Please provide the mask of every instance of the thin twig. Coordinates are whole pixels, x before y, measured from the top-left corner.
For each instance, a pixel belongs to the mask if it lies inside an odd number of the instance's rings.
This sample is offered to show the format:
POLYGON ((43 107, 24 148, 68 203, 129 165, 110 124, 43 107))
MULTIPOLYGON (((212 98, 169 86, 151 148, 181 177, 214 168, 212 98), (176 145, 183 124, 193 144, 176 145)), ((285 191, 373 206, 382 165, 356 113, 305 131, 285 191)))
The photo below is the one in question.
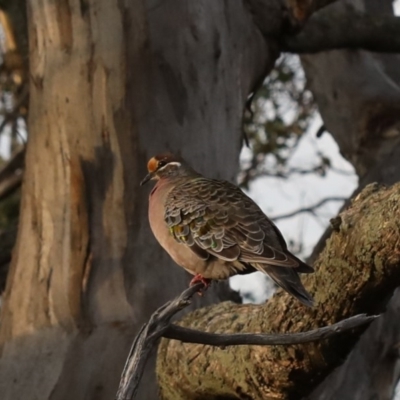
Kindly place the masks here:
POLYGON ((0 200, 4 199, 6 197, 12 193, 21 186, 22 180, 22 172, 21 174, 15 175, 10 176, 0 181, 0 200))
POLYGON ((10 160, 6 164, 0 168, 0 200, 6 197, 10 194, 20 186, 22 181, 22 170, 24 166, 25 148, 22 148, 14 154, 10 160))
POLYGON ((9 176, 10 175, 14 175, 15 173, 18 169, 22 169, 24 166, 25 152, 25 148, 22 148, 14 153, 8 161, 7 163, 0 168, 0 180, 9 176))
POLYGON ((159 308, 151 317, 148 323, 142 326, 135 338, 129 353, 121 378, 116 400, 132 400, 136 394, 148 357, 160 338, 164 337, 190 343, 197 343, 218 346, 247 345, 287 345, 304 343, 324 339, 368 323, 374 320, 378 316, 367 316, 363 314, 357 315, 332 325, 306 332, 287 334, 218 334, 199 331, 171 324, 172 317, 190 304, 190 300, 194 294, 203 288, 203 284, 199 283, 187 289, 178 297, 159 308))
POLYGON ((21 115, 19 111, 20 107, 25 103, 28 98, 28 86, 26 85, 25 84, 20 95, 18 99, 16 99, 15 104, 12 110, 10 111, 6 111, 4 118, 1 124, 0 125, 0 133, 3 133, 2 132, 7 125, 11 122, 21 117, 21 115))
POLYGON ((342 202, 347 200, 349 198, 345 197, 328 197, 321 200, 315 204, 307 207, 301 208, 298 209, 288 213, 270 217, 273 221, 289 218, 301 213, 314 213, 316 209, 320 207, 326 203, 329 202, 336 201, 334 202, 342 201, 342 202))
POLYGON ((239 175, 239 181, 240 185, 245 186, 250 181, 254 181, 255 179, 267 177, 270 178, 277 178, 286 180, 290 178, 294 175, 314 175, 321 176, 329 172, 333 172, 340 175, 345 176, 354 176, 354 172, 345 170, 331 166, 317 165, 308 169, 296 168, 287 168, 284 170, 278 170, 273 172, 265 169, 261 170, 256 169, 258 163, 256 158, 254 158, 250 165, 245 168, 239 175))
POLYGON ((334 172, 341 175, 346 176, 351 176, 355 174, 351 171, 348 171, 333 167, 331 166, 317 165, 308 169, 296 168, 295 167, 286 169, 286 170, 272 172, 267 170, 256 171, 252 172, 253 166, 249 168, 244 172, 251 172, 251 178, 252 180, 263 177, 279 178, 283 179, 287 179, 291 177, 296 174, 299 175, 309 175, 313 174, 318 175, 322 175, 322 173, 330 172, 334 172))

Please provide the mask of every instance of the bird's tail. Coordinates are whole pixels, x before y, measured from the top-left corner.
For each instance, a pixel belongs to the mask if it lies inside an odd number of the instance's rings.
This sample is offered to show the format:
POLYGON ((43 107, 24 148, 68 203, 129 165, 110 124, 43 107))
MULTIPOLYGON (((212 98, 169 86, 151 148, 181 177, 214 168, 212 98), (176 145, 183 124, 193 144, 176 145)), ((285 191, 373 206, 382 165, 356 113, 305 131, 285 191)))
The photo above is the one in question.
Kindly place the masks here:
POLYGON ((256 268, 260 271, 267 273, 273 280, 276 284, 285 290, 290 294, 296 298, 302 303, 307 306, 312 307, 314 303, 312 296, 306 291, 302 283, 298 274, 294 268, 286 267, 280 267, 257 263, 256 268))

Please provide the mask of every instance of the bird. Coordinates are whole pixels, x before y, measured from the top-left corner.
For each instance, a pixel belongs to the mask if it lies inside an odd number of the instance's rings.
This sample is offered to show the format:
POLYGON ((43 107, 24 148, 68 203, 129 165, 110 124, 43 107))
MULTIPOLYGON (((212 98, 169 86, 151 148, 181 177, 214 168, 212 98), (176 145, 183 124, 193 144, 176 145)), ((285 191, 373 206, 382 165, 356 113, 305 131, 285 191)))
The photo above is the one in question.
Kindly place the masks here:
POLYGON ((290 252, 283 236, 276 226, 264 213, 256 203, 237 186, 227 181, 207 178, 195 171, 181 156, 170 153, 161 153, 151 158, 147 164, 148 173, 140 183, 141 186, 152 180, 157 181, 149 195, 148 217, 151 229, 158 242, 176 263, 194 276, 190 283, 191 286, 202 282, 205 289, 215 280, 223 280, 238 274, 246 274, 258 271, 265 273, 279 286, 306 306, 313 307, 313 297, 305 290, 298 273, 311 273, 315 270, 290 252))

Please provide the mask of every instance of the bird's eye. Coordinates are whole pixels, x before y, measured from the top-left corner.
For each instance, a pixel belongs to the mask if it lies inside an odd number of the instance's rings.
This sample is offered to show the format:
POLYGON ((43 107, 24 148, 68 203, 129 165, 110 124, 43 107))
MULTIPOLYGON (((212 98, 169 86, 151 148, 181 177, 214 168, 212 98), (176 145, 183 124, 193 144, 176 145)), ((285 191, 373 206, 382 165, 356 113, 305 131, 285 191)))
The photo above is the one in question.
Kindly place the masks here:
POLYGON ((158 164, 158 168, 160 168, 166 165, 166 162, 164 161, 159 161, 158 164))

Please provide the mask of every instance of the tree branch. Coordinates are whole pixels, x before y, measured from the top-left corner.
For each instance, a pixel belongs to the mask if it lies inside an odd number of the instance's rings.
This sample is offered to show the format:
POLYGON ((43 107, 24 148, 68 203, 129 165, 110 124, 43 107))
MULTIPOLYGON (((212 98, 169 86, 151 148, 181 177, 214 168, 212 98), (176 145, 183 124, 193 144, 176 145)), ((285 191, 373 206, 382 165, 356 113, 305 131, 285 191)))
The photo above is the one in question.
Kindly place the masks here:
POLYGON ((292 17, 297 23, 301 23, 305 21, 311 15, 318 10, 325 7, 331 3, 335 2, 337 0, 286 0, 287 5, 292 17))
POLYGON ((373 15, 359 12, 355 10, 350 6, 344 8, 332 6, 324 9, 313 15, 308 21, 299 34, 295 35, 287 35, 283 38, 282 45, 282 51, 302 54, 309 53, 314 53, 336 49, 361 49, 375 52, 396 53, 400 52, 400 18, 383 15, 373 15))
POLYGON ((309 169, 295 168, 289 168, 285 170, 279 170, 274 172, 267 170, 256 170, 253 165, 241 171, 239 177, 239 181, 241 185, 245 185, 249 182, 259 178, 266 177, 278 178, 283 179, 287 179, 295 175, 309 175, 313 174, 319 176, 324 176, 328 172, 333 172, 343 176, 352 176, 355 174, 351 171, 348 171, 337 168, 331 166, 317 165, 309 169))
POLYGON ((173 339, 188 343, 196 343, 217 346, 252 345, 290 345, 302 343, 307 343, 328 338, 371 322, 379 316, 357 315, 332 325, 304 332, 289 334, 218 334, 200 331, 170 324, 171 318, 181 310, 190 305, 190 300, 194 294, 203 288, 204 284, 200 283, 187 289, 178 297, 159 308, 150 318, 149 322, 142 327, 134 340, 122 374, 116 400, 132 400, 136 394, 148 358, 152 350, 162 336, 166 338, 173 339))
POLYGON ((23 148, 16 152, 11 158, 0 170, 0 200, 6 197, 10 194, 20 186, 22 181, 22 169, 24 166, 25 152, 25 148, 23 148))
POLYGON ((279 334, 257 334, 253 333, 231 334, 218 334, 191 329, 172 324, 168 326, 166 330, 162 336, 169 339, 178 340, 182 342, 226 347, 226 346, 249 345, 289 345, 305 343, 326 339, 339 334, 371 322, 379 316, 368 316, 364 314, 360 314, 331 325, 305 332, 279 334))
POLYGON ((303 213, 313 213, 316 209, 329 202, 334 201, 345 201, 349 198, 345 197, 329 197, 321 200, 315 204, 307 207, 301 208, 298 209, 288 213, 275 216, 271 217, 271 220, 276 221, 278 220, 290 218, 298 214, 303 213))
POLYGON ((332 372, 306 399, 310 400, 363 399, 394 399, 393 395, 394 389, 398 381, 400 373, 400 357, 400 289, 397 289, 392 297, 384 314, 376 321, 369 326, 359 341, 341 366, 332 372))
POLYGON ((24 118, 24 115, 21 114, 21 107, 25 107, 27 103, 29 95, 28 92, 28 85, 26 84, 22 86, 21 91, 12 108, 12 110, 5 110, 3 114, 3 120, 0 125, 0 133, 2 133, 6 126, 11 123, 16 121, 19 118, 24 118))
MULTIPOLYGON (((398 222, 398 205, 400 201, 400 183, 388 188, 368 187, 351 203, 351 207, 341 214, 340 223, 327 242, 326 247, 314 265, 316 273, 308 275, 302 279, 307 289, 315 298, 317 305, 313 308, 306 308, 281 291, 276 292, 262 307, 250 304, 235 305, 227 302, 197 310, 184 317, 179 324, 184 327, 216 333, 240 334, 244 332, 270 332, 276 334, 290 332, 303 332, 334 323, 359 313, 377 313, 384 309, 388 296, 400 283, 400 226, 398 222)), ((331 371, 341 363, 359 337, 359 332, 345 334, 339 340, 332 338, 321 341, 287 346, 232 346, 225 349, 197 344, 185 344, 175 340, 162 340, 158 348, 157 373, 163 399, 188 400, 200 398, 251 398, 255 400, 267 398, 301 398, 306 395, 331 371)))
POLYGON ((118 400, 133 399, 137 391, 140 380, 143 374, 145 365, 151 351, 168 327, 171 319, 175 314, 190 305, 190 300, 195 293, 202 289, 203 285, 201 282, 188 288, 179 296, 173 300, 165 304, 154 312, 151 316, 149 322, 142 326, 133 343, 124 368, 116 398, 118 400))

